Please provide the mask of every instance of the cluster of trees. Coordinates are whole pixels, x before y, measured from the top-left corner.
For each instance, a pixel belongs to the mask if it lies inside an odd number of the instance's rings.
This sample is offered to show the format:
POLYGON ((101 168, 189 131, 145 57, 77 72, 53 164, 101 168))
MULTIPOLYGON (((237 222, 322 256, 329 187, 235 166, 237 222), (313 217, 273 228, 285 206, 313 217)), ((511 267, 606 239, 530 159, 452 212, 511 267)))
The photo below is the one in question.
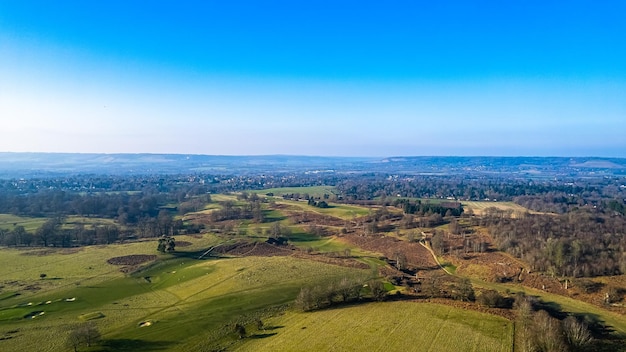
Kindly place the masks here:
POLYGON ((261 200, 256 197, 256 198, 244 203, 244 205, 237 205, 232 201, 228 201, 220 202, 221 209, 212 211, 210 214, 210 218, 212 222, 216 222, 230 220, 234 220, 251 219, 255 222, 260 223, 264 222, 265 218, 261 205, 261 200))
POLYGON ((532 180, 503 177, 478 177, 463 175, 427 176, 429 175, 393 177, 386 174, 371 174, 337 181, 336 187, 345 199, 352 200, 371 200, 377 197, 388 203, 393 200, 385 200, 386 196, 395 196, 413 198, 428 198, 445 199, 449 197, 465 200, 485 200, 512 201, 515 197, 535 195, 565 196, 568 202, 583 200, 586 204, 591 201, 595 203, 601 199, 613 198, 622 199, 626 196, 626 189, 622 188, 619 183, 624 181, 617 179, 601 179, 585 180, 579 179, 568 182, 564 181, 532 180))
MULTIPOLYGON (((298 200, 303 199, 308 201, 310 200, 314 200, 317 198, 313 196, 312 196, 308 193, 289 193, 287 194, 282 194, 282 198, 286 200, 298 200)), ((324 199, 322 200, 329 200, 331 199, 331 195, 327 194, 323 194, 322 198, 324 199)), ((332 195, 332 200, 336 200, 336 195, 332 195)), ((317 197, 318 201, 321 197, 317 197)))
POLYGON ((583 211, 577 211, 562 215, 552 215, 530 214, 515 218, 504 216, 493 211, 478 221, 487 227, 499 248, 524 260, 532 266, 533 270, 546 272, 556 275, 577 277, 584 276, 613 275, 626 273, 626 219, 622 216, 611 216, 583 211))
POLYGON ((512 304, 511 300, 506 298, 497 291, 493 290, 486 290, 479 295, 477 300, 479 304, 492 308, 511 308, 512 304))
POLYGON ((320 208, 328 208, 329 206, 327 202, 323 200, 317 201, 313 198, 309 198, 308 203, 308 205, 320 208))
POLYGON ((26 231, 23 226, 18 225, 11 230, 6 230, 0 229, 0 245, 11 246, 45 246, 68 247, 80 245, 103 244, 112 243, 126 238, 130 235, 128 231, 122 231, 118 226, 111 224, 88 227, 82 224, 77 224, 71 228, 63 228, 64 221, 64 217, 57 217, 46 220, 34 233, 26 231))
POLYGON ((562 214, 575 207, 581 207, 585 206, 585 201, 583 198, 577 197, 563 193, 549 192, 548 193, 539 195, 527 195, 515 197, 512 201, 528 209, 540 212, 546 212, 562 214))
POLYGON ((175 240, 173 237, 167 236, 161 236, 163 237, 159 238, 157 249, 158 251, 163 253, 167 252, 171 252, 175 251, 175 240))
POLYGON ((463 212, 463 206, 459 203, 437 203, 423 202, 420 200, 413 202, 407 199, 398 199, 393 202, 393 207, 402 208, 405 214, 416 214, 421 216, 424 215, 437 214, 448 217, 453 216, 459 217, 463 212))
POLYGON ((21 216, 40 217, 66 215, 77 215, 89 217, 119 218, 122 223, 133 223, 144 217, 152 217, 158 214, 159 206, 167 203, 169 198, 166 194, 140 193, 76 193, 60 190, 41 190, 34 193, 18 194, 0 194, 0 213, 7 213, 21 216))
POLYGON ((473 301, 476 299, 475 292, 471 283, 468 278, 463 278, 435 276, 432 276, 422 281, 421 286, 421 293, 425 296, 431 298, 449 298, 462 301, 473 301))
POLYGON ((624 200, 621 201, 613 199, 606 203, 605 208, 609 211, 613 211, 617 213, 622 215, 626 215, 626 201, 624 200))
POLYGON ((309 311, 321 309, 334 305, 347 303, 357 301, 361 299, 364 291, 364 286, 368 289, 370 296, 373 300, 381 301, 385 299, 387 293, 382 282, 377 280, 369 280, 365 286, 362 281, 348 278, 343 278, 339 281, 330 283, 324 286, 320 285, 311 287, 303 287, 297 297, 295 303, 296 307, 304 311, 309 311))
POLYGON ((182 220, 173 220, 171 213, 166 210, 160 210, 156 217, 140 219, 135 225, 120 226, 114 223, 103 222, 92 224, 75 223, 71 225, 66 225, 66 218, 62 216, 53 217, 48 219, 34 232, 28 232, 23 226, 19 225, 10 230, 0 228, 0 245, 9 246, 45 246, 66 247, 102 244, 108 244, 138 237, 145 238, 149 237, 170 236, 182 233, 198 233, 202 227, 191 224, 184 225, 182 220))
POLYGON ((552 316, 548 311, 541 309, 536 310, 535 306, 538 302, 534 299, 519 293, 515 300, 515 306, 517 313, 516 328, 520 336, 519 340, 521 343, 520 350, 526 352, 544 351, 549 352, 558 352, 592 350, 597 350, 594 348, 590 348, 593 341, 592 334, 587 323, 583 320, 570 315, 560 319, 552 316))

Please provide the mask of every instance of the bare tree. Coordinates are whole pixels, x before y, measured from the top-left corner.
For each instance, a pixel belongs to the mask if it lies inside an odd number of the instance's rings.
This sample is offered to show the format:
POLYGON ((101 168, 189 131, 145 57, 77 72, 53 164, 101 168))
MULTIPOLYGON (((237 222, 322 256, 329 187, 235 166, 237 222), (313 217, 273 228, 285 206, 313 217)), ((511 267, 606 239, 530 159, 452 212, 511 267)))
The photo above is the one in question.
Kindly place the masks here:
POLYGON ((89 347, 98 343, 101 339, 101 335, 95 324, 90 322, 86 322, 77 326, 72 330, 68 336, 67 341, 67 345, 75 351, 81 346, 85 345, 89 347))
POLYGON ((385 290, 383 282, 382 282, 378 280, 372 280, 368 282, 368 283, 371 293, 373 299, 379 301, 383 301, 385 298, 387 294, 386 290, 385 290))
POLYGON ((554 352, 566 352, 567 347, 563 337, 563 333, 560 322, 556 319, 552 317, 544 310, 540 310, 535 315, 533 319, 533 326, 534 324, 533 334, 535 345, 539 351, 554 352))
POLYGON ((569 316, 562 321, 563 329, 566 339, 570 347, 571 347, 575 350, 579 350, 590 343, 592 341, 592 337, 588 328, 586 324, 580 321, 573 316, 569 316))

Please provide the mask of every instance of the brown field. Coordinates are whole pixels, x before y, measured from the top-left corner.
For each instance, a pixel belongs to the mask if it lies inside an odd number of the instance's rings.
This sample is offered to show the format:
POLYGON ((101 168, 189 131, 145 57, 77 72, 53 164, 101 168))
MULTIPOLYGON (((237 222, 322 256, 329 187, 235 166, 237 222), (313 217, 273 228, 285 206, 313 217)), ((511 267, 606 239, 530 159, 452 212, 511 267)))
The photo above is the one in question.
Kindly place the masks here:
POLYGON ((466 209, 471 209, 475 215, 483 215, 485 209, 491 208, 495 208, 499 210, 506 211, 511 211, 513 216, 515 216, 515 213, 519 213, 530 212, 528 209, 512 202, 481 201, 463 201, 462 204, 466 209))

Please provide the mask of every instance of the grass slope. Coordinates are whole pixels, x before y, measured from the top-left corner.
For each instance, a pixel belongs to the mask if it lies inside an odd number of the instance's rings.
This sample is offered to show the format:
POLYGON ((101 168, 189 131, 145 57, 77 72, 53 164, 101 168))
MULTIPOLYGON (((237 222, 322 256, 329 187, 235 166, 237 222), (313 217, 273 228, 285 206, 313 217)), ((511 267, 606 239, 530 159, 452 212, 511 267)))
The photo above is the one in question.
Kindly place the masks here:
POLYGON ((315 213, 332 216, 338 218, 346 220, 350 220, 356 217, 367 215, 371 210, 366 207, 353 205, 330 203, 328 208, 320 208, 308 205, 307 202, 286 200, 282 200, 282 198, 276 201, 277 204, 289 205, 292 210, 315 213))
POLYGON ((504 318, 437 304, 406 302, 387 302, 345 307, 310 313, 290 312, 265 322, 271 328, 265 332, 258 332, 250 338, 237 350, 242 351, 342 351, 356 350, 379 351, 424 351, 511 351, 513 330, 512 323, 504 318))
POLYGON ((23 226, 27 232, 35 232, 48 218, 37 218, 25 217, 17 216, 9 214, 0 214, 0 229, 13 230, 17 226, 23 226))
POLYGON ((325 193, 330 196, 336 193, 335 187, 329 186, 312 186, 310 187, 289 187, 275 188, 259 190, 249 191, 252 193, 256 193, 260 195, 265 195, 269 193, 273 193, 275 197, 280 197, 285 194, 293 194, 298 193, 302 195, 307 194, 314 197, 323 197, 325 193))
MULTIPOLYGON (((97 324, 105 340, 103 351, 163 349, 181 351, 196 351, 205 344, 211 343, 207 336, 239 316, 253 313, 268 307, 293 301, 302 286, 348 276, 369 276, 369 271, 346 268, 289 257, 261 257, 194 259, 184 256, 162 255, 148 268, 136 274, 126 275, 119 272, 119 268, 105 262, 110 257, 132 254, 156 254, 156 241, 117 245, 87 247, 72 253, 57 251, 40 255, 22 255, 28 251, 5 249, 0 251, 0 275, 3 283, 0 293, 0 351, 22 350, 59 351, 67 350, 64 344, 72 325, 88 319, 97 324), (34 292, 26 289, 30 285, 39 285, 40 289, 34 292), (39 279, 39 272, 47 272, 49 277, 44 280, 39 279), (143 321, 150 321, 152 325, 145 327, 138 326, 143 321), (39 312, 45 312, 32 319, 29 315, 39 312)), ((181 236, 178 238, 195 244, 183 250, 197 250, 215 241, 211 235, 200 238, 181 236)))

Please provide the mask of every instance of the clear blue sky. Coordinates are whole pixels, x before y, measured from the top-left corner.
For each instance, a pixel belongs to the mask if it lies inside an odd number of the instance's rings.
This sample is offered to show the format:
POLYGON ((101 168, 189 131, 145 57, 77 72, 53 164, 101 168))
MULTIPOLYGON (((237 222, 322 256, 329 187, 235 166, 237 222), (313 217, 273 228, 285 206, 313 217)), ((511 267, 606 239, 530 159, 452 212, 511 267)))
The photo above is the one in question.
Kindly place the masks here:
POLYGON ((193 153, 200 154, 280 154, 358 156, 425 155, 509 155, 626 156, 626 1, 270 1, 16 1, 0 0, 0 151, 193 153))

